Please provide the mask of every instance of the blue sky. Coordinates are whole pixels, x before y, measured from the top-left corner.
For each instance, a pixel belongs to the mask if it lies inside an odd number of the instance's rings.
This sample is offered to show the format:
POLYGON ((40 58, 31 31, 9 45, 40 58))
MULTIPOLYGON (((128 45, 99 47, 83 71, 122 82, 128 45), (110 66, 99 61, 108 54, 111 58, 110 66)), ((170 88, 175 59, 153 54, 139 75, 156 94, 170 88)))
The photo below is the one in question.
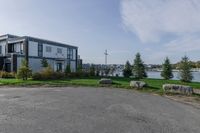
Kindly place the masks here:
POLYGON ((132 61, 137 51, 141 53, 145 63, 154 63, 158 64, 163 62, 163 59, 167 56, 174 62, 179 61, 184 54, 188 55, 192 61, 200 60, 200 1, 198 0, 16 0, 1 0, 0 17, 1 15, 0 34, 5 34, 7 33, 19 35, 26 35, 53 40, 70 44, 75 45, 79 47, 79 53, 83 59, 84 63, 104 63, 104 52, 107 48, 109 53, 108 59, 108 63, 124 64, 126 60, 132 61))

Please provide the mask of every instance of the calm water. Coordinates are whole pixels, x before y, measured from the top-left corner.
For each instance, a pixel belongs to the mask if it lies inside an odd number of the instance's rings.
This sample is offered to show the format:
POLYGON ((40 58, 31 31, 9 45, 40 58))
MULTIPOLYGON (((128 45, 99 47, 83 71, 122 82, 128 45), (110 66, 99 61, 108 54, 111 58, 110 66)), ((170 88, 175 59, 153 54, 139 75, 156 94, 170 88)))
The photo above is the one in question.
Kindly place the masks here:
MULTIPOLYGON (((160 72, 150 71, 148 71, 147 74, 148 74, 148 78, 162 79, 161 75, 160 77, 160 72)), ((200 72, 192 72, 194 78, 193 79, 194 82, 200 82, 200 72)), ((173 72, 174 78, 172 79, 176 80, 179 80, 179 73, 177 72, 173 72)), ((118 72, 114 73, 120 75, 118 76, 123 76, 123 73, 121 72, 118 72)))
MULTIPOLYGON (((162 79, 161 75, 160 77, 160 72, 151 72, 153 71, 149 72, 151 71, 147 72, 148 74, 148 78, 151 78, 162 79)), ((194 78, 193 81, 198 82, 200 82, 200 72, 192 72, 194 78)), ((177 72, 173 72, 174 78, 172 79, 177 80, 181 79, 179 77, 179 73, 177 72)))

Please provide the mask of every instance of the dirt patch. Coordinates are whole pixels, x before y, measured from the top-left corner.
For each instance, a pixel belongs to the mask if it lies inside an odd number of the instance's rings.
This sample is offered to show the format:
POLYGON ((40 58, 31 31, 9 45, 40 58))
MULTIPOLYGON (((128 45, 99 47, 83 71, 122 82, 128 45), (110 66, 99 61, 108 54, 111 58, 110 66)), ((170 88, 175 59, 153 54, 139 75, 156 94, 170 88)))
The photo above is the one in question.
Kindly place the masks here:
POLYGON ((188 104, 200 109, 200 96, 192 96, 178 95, 163 95, 166 97, 173 100, 187 104, 188 104))

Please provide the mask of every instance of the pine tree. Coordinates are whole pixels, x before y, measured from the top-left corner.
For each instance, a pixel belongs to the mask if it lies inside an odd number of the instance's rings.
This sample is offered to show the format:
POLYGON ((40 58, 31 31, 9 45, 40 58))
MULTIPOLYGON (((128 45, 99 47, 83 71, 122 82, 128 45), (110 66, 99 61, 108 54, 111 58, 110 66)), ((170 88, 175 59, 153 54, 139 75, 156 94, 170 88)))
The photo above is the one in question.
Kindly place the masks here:
POLYGON ((48 68, 48 64, 49 65, 47 60, 44 58, 41 60, 42 67, 46 68, 47 66, 48 68))
POLYGON ((132 73, 133 71, 133 76, 138 79, 141 79, 147 77, 147 73, 146 73, 144 64, 141 58, 140 53, 137 53, 134 60, 133 68, 132 73))
POLYGON ((20 67, 17 72, 17 78, 20 79, 27 80, 30 76, 31 78, 32 73, 31 68, 30 70, 28 64, 26 60, 22 60, 22 63, 20 67))
POLYGON ((127 61, 124 68, 123 73, 124 77, 130 77, 132 74, 132 67, 129 61, 127 61))
POLYGON ((179 69, 180 71, 179 72, 181 80, 181 81, 186 82, 190 82, 193 78, 193 74, 192 76, 191 70, 192 68, 188 57, 186 56, 184 56, 181 61, 180 64, 179 69))
POLYGON ((168 57, 165 59, 163 66, 162 64, 162 69, 161 76, 165 79, 169 80, 169 79, 173 78, 172 67, 170 63, 170 61, 168 57))

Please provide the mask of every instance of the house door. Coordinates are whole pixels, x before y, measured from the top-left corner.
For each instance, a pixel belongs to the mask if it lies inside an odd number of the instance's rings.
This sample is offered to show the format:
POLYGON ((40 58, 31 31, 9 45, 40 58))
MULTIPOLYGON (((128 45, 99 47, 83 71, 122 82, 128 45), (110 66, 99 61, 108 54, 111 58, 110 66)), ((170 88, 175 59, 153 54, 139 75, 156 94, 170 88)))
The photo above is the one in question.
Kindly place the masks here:
POLYGON ((11 63, 6 63, 5 66, 5 71, 7 72, 11 72, 11 63))
POLYGON ((57 63, 57 71, 60 72, 62 71, 62 63, 57 63))

